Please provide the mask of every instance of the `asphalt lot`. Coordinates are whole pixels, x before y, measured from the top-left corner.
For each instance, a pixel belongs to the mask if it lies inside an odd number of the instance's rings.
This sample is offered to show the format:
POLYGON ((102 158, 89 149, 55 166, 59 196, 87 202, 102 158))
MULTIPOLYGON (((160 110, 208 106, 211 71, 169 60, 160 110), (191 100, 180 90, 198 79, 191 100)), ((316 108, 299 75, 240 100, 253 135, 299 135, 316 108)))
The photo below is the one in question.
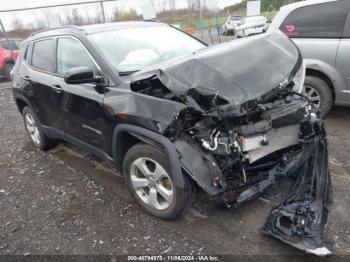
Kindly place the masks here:
MULTIPOLYGON (((287 180, 280 188, 241 208, 228 210, 220 208, 204 194, 200 194, 197 200, 184 218, 170 222, 158 220, 143 212, 130 197, 120 175, 90 155, 70 145, 61 144, 48 152, 41 152, 32 145, 24 130, 24 126, 11 95, 10 83, 0 83, 0 249, 0 255, 11 254, 63 254, 67 255, 82 254, 112 254, 116 255, 131 254, 184 254, 279 255, 299 255, 303 253, 258 232, 265 222, 270 210, 288 191, 291 183, 287 180)), ((336 253, 340 255, 350 255, 350 160, 349 150, 350 108, 335 108, 326 119, 330 146, 330 163, 334 192, 334 203, 331 209, 326 237, 334 243, 336 253)))

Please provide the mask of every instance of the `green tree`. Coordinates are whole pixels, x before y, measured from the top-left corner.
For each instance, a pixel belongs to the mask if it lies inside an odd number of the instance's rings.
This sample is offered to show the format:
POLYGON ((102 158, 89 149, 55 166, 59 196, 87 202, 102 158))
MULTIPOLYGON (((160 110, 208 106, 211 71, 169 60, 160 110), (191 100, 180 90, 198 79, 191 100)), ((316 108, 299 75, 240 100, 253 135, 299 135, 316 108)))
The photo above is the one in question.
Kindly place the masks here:
MULTIPOLYGON (((261 10, 262 12, 269 11, 279 10, 279 8, 287 4, 289 4, 294 2, 303 1, 301 0, 261 0, 261 10)), ((228 7, 228 10, 231 12, 235 12, 243 10, 245 10, 247 5, 248 0, 243 0, 241 3, 228 7)))

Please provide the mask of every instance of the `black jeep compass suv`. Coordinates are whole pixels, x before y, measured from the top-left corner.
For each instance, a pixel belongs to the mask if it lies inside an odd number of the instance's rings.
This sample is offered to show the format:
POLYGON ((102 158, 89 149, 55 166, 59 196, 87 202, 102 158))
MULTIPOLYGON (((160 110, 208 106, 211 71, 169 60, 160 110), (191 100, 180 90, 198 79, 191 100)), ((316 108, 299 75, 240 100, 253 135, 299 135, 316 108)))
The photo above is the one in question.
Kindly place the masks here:
POLYGON ((279 31, 209 47, 198 40, 173 27, 158 22, 125 22, 77 27, 72 26, 46 30, 35 33, 23 42, 18 60, 13 71, 13 96, 23 117, 26 129, 33 144, 44 150, 49 149, 55 140, 64 140, 84 148, 120 169, 135 200, 149 213, 162 219, 173 219, 183 214, 196 187, 201 189, 228 207, 236 207, 253 200, 288 177, 295 179, 295 184, 290 194, 281 204, 273 209, 264 228, 264 232, 300 249, 319 255, 326 255, 330 253, 323 240, 323 232, 327 219, 327 206, 331 200, 331 186, 328 165, 327 141, 323 123, 312 103, 303 94, 305 69, 299 49, 279 31))

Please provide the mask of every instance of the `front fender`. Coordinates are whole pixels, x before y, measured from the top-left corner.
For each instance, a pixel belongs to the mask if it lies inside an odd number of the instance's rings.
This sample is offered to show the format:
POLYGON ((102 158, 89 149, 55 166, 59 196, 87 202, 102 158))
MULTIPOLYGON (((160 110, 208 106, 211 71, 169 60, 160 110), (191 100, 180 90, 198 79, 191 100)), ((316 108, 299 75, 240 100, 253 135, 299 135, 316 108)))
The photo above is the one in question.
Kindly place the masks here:
POLYGON ((116 164, 121 163, 123 158, 120 145, 122 142, 122 134, 127 133, 139 139, 143 140, 143 142, 148 143, 152 141, 161 146, 163 150, 167 153, 170 163, 171 170, 176 184, 178 188, 185 189, 185 184, 178 155, 174 144, 170 140, 163 136, 157 133, 137 126, 126 124, 118 124, 114 130, 113 135, 113 157, 116 164))

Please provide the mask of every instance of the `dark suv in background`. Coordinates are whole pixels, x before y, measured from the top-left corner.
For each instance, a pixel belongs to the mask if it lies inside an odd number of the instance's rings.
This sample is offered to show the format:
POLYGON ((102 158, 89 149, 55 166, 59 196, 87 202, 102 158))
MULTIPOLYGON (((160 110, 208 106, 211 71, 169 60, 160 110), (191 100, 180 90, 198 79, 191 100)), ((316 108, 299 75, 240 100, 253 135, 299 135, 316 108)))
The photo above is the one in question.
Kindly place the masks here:
POLYGON ((318 106, 324 116, 329 111, 333 104, 337 105, 350 106, 350 16, 349 12, 350 8, 350 1, 346 0, 307 0, 284 6, 274 18, 268 30, 269 32, 280 30, 288 36, 296 43, 302 54, 306 65, 305 91, 310 100, 318 106))
POLYGON ((288 177, 294 177, 295 185, 288 197, 272 211, 264 229, 266 233, 307 252, 325 256, 331 252, 323 240, 323 230, 327 220, 327 207, 331 200, 331 189, 326 136, 322 121, 313 105, 303 94, 304 68, 301 55, 295 45, 280 31, 210 47, 179 30, 164 24, 153 22, 126 22, 78 27, 67 27, 39 32, 34 34, 23 42, 20 58, 13 69, 13 94, 31 140, 38 148, 47 149, 58 139, 65 140, 88 150, 121 170, 131 194, 144 210, 159 218, 172 219, 184 214, 197 187, 201 189, 227 207, 238 207, 255 199, 288 177))

